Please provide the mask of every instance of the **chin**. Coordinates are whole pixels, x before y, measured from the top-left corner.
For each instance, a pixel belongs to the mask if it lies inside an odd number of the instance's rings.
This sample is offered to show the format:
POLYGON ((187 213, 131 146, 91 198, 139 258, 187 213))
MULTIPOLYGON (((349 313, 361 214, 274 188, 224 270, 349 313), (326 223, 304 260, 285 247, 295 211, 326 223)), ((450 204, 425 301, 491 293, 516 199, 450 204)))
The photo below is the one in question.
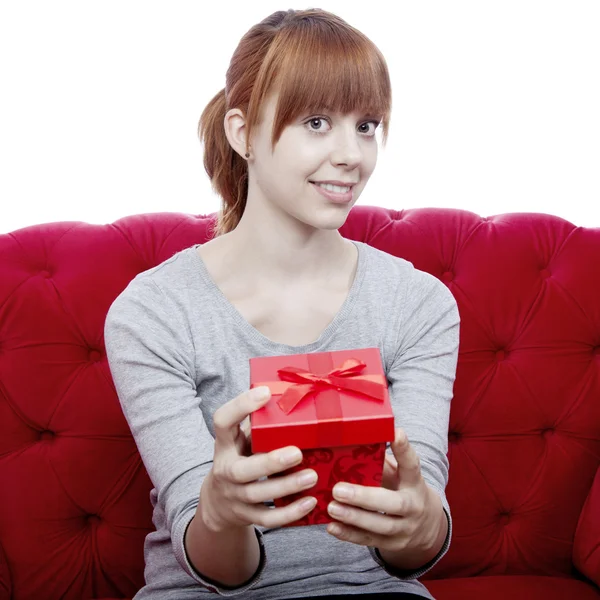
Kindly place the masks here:
MULTIPOLYGON (((348 215, 348 211, 344 211, 342 214, 340 211, 337 215, 326 217, 320 220, 314 220, 307 222, 307 226, 308 225, 316 229, 323 230, 336 230, 343 226, 346 221, 348 215)), ((339 207, 337 207, 338 211, 339 211, 339 207)))
POLYGON ((347 219, 349 212, 356 203, 353 201, 346 204, 324 203, 313 206, 309 215, 307 210, 299 213, 288 213, 291 217, 307 227, 320 230, 336 230, 343 226, 347 219))

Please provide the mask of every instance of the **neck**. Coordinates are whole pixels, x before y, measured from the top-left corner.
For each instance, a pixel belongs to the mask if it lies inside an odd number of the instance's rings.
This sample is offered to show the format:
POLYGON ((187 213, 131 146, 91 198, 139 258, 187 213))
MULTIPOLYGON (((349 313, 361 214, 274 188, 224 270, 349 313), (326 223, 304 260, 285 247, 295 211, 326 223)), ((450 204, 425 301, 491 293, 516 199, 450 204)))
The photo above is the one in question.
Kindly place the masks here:
POLYGON ((291 235, 275 228, 268 236, 251 231, 240 222, 235 230, 221 237, 231 264, 237 273, 246 274, 258 283, 263 282, 277 282, 282 285, 291 284, 313 284, 325 281, 335 281, 346 274, 349 268, 356 262, 357 252, 352 242, 345 240, 337 230, 314 230, 308 235, 291 235))

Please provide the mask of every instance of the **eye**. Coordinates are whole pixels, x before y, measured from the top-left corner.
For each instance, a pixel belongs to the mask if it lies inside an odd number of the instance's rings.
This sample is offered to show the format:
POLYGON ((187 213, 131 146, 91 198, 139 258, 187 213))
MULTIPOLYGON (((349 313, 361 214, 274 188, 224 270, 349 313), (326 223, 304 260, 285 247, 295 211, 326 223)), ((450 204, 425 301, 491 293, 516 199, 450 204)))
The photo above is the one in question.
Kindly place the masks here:
POLYGON ((320 123, 325 121, 326 120, 322 117, 313 117, 310 119, 305 124, 309 125, 309 129, 311 132, 318 133, 323 133, 326 131, 323 131, 320 127, 319 129, 311 127, 315 124, 320 124, 320 123))
POLYGON ((380 121, 374 120, 371 121, 368 121, 364 123, 359 126, 359 131, 362 127, 363 128, 368 125, 372 124, 373 128, 369 130, 365 131, 366 130, 362 129, 361 132, 367 134, 368 137, 374 136, 377 129, 380 124, 380 121))
MULTIPOLYGON (((310 132, 316 134, 326 134, 329 130, 318 127, 322 122, 330 122, 326 117, 312 117, 304 123, 310 132)), ((363 123, 358 126, 358 130, 365 137, 374 137, 378 126, 380 125, 380 121, 376 120, 372 120, 363 123), (372 125, 372 128, 368 129, 368 125, 372 125)))

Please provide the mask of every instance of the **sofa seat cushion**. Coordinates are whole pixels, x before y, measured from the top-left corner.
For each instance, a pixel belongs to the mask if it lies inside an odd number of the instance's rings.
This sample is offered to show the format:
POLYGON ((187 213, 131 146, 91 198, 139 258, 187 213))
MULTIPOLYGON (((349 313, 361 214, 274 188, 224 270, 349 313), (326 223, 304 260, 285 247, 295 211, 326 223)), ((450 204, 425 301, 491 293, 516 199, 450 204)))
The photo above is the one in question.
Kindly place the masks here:
MULTIPOLYGON (((458 578, 422 581, 437 600, 504 600, 508 598, 534 600, 600 600, 600 591, 592 585, 575 579, 554 577, 536 576, 510 576, 481 576, 466 578, 458 578)), ((102 600, 118 600, 115 598, 103 598, 102 600)))
POLYGON ((427 580, 422 582, 437 600, 504 600, 508 598, 534 600, 600 600, 600 590, 586 582, 570 578, 524 575, 502 575, 498 576, 483 576, 434 580, 427 580))

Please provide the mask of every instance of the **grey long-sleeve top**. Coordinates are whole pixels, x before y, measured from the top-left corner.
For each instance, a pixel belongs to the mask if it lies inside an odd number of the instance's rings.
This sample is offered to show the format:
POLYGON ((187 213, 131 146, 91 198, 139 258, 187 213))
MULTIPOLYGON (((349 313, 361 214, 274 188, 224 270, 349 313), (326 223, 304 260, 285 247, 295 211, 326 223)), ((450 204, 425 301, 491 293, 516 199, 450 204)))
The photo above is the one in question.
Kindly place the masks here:
POLYGON ((150 494, 155 530, 144 539, 145 583, 133 600, 184 600, 218 594, 226 596, 241 595, 246 600, 267 600, 318 595, 409 592, 432 598, 426 587, 417 580, 447 552, 452 534, 452 519, 445 493, 448 476, 447 444, 450 406, 458 356, 460 318, 454 296, 438 278, 415 268, 412 263, 356 241, 359 257, 355 278, 344 304, 316 342, 298 346, 273 342, 251 325, 216 286, 194 245, 136 276, 110 306, 103 329, 109 365, 122 408, 154 488, 150 494), (394 572, 373 549, 340 540, 327 533, 325 525, 276 528, 255 527, 261 550, 261 563, 255 575, 246 585, 232 589, 212 584, 193 568, 185 552, 184 533, 197 508, 201 484, 211 467, 214 449, 213 411, 249 388, 249 357, 379 347, 388 381, 396 425, 403 428, 420 458, 423 478, 440 495, 449 523, 449 533, 438 556, 423 568, 409 573, 394 572))

